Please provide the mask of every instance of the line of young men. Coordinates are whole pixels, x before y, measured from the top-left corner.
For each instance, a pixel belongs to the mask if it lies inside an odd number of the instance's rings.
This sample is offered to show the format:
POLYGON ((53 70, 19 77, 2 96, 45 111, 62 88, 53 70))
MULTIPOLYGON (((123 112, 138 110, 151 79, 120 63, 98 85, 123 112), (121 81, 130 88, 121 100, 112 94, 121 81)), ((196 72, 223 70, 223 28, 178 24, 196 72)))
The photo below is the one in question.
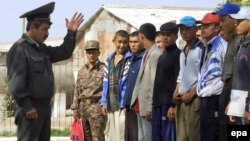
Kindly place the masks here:
MULTIPOLYGON (((239 67, 233 69, 233 58, 235 57, 241 61, 242 57, 236 57, 238 49, 232 49, 237 47, 240 43, 241 39, 236 36, 236 32, 249 37, 249 15, 247 15, 248 8, 242 8, 242 12, 236 14, 239 10, 239 6, 232 4, 226 4, 220 10, 213 13, 207 13, 202 20, 197 21, 192 16, 186 16, 181 19, 178 25, 170 22, 163 24, 159 29, 165 43, 161 46, 162 52, 155 43, 156 30, 153 24, 147 23, 142 25, 137 32, 129 34, 125 31, 121 30, 117 31, 113 40, 116 50, 108 58, 106 64, 102 68, 104 71, 102 86, 102 92, 97 93, 97 97, 101 99, 102 113, 108 117, 104 134, 101 132, 105 129, 99 130, 94 126, 90 132, 86 137, 92 133, 92 140, 104 140, 104 135, 106 140, 111 141, 121 141, 125 140, 132 141, 145 141, 149 140, 159 141, 163 140, 192 141, 208 141, 225 140, 226 136, 226 126, 228 122, 227 116, 224 113, 229 100, 231 88, 227 86, 233 83, 233 88, 246 90, 248 82, 245 78, 246 74, 240 74, 242 67, 247 67, 247 59, 242 63, 236 63, 239 67), (178 33, 178 29, 180 29, 181 36, 186 41, 186 45, 182 51, 178 49, 175 43, 178 33), (197 27, 197 23, 201 24, 201 29, 202 42, 196 37, 197 27), (92 130, 98 130, 101 137, 98 139, 92 130), (237 79, 231 81, 234 74, 237 79), (235 85, 239 83, 243 85, 235 85), (223 39, 224 37, 228 43, 223 39)), ((86 108, 97 102, 92 96, 88 97, 84 96, 76 101, 82 101, 86 108)), ((242 52, 247 56, 247 46, 249 46, 249 38, 246 37, 241 47, 242 52)), ((97 118, 87 121, 90 126, 96 122, 102 121, 101 127, 105 127, 105 122, 97 118)), ((249 124, 249 112, 245 112, 245 122, 249 124)), ((84 109, 90 113, 85 115, 91 115, 93 110, 84 109)), ((88 86, 79 86, 83 90, 88 86)), ((249 105, 249 96, 246 99, 249 105)), ((97 54, 96 62, 99 62, 97 54)), ((100 82, 95 86, 101 86, 100 82)), ((246 104, 246 110, 250 108, 246 104)), ((79 81, 84 81, 81 77, 79 81)))

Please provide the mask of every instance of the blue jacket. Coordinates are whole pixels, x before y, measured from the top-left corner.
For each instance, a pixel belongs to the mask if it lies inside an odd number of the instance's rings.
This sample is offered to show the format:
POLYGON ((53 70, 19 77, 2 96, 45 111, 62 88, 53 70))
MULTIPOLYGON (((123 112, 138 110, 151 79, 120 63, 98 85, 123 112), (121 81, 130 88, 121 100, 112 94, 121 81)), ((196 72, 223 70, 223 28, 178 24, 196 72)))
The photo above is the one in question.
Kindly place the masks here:
POLYGON ((127 82, 127 86, 124 98, 124 107, 130 107, 131 100, 134 88, 138 74, 140 69, 143 56, 145 52, 146 51, 142 51, 137 54, 132 56, 130 60, 132 60, 129 62, 131 62, 128 74, 127 82))
MULTIPOLYGON (((127 77, 130 64, 131 52, 128 50, 125 55, 125 59, 122 65, 122 71, 121 69, 122 74, 119 79, 118 82, 118 103, 117 103, 119 108, 123 108, 123 97, 124 97, 127 84, 127 77)), ((101 101, 101 105, 103 106, 107 106, 109 101, 108 102, 109 86, 109 78, 108 80, 109 74, 109 64, 111 60, 115 55, 115 52, 113 52, 108 58, 105 64, 104 74, 103 83, 103 87, 101 101)))

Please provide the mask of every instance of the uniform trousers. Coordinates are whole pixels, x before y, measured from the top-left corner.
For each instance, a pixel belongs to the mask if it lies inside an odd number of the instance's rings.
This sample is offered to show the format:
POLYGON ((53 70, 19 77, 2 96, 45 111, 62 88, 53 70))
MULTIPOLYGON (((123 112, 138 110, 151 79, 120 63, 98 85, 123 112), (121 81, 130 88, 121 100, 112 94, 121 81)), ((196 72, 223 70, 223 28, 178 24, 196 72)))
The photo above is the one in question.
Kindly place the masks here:
POLYGON ((17 126, 17 141, 50 141, 51 127, 51 110, 50 106, 35 106, 36 112, 37 110, 38 117, 36 121, 35 120, 31 120, 26 118, 24 110, 21 108, 17 109, 15 116, 15 123, 17 126))
POLYGON ((85 141, 103 141, 105 140, 104 135, 104 131, 106 123, 106 117, 102 115, 101 108, 100 104, 98 102, 96 103, 89 104, 87 105, 82 102, 80 102, 80 114, 83 124, 84 129, 85 141))

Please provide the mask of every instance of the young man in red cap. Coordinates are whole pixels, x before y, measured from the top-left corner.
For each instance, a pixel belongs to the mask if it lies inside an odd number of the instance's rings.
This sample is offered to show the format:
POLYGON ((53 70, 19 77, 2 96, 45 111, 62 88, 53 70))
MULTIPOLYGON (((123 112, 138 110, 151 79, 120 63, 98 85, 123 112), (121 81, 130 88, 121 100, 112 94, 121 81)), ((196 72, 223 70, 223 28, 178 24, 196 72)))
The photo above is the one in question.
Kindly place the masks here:
POLYGON ((27 33, 24 33, 20 39, 12 46, 8 54, 7 59, 8 77, 9 87, 12 94, 19 107, 15 116, 15 122, 17 126, 17 141, 50 141, 51 119, 51 111, 50 102, 54 92, 54 78, 52 68, 52 63, 67 59, 71 56, 76 44, 76 33, 80 25, 83 21, 83 15, 75 13, 71 20, 66 19, 66 25, 68 32, 64 39, 63 44, 58 47, 52 47, 42 43, 48 38, 48 31, 52 23, 49 17, 54 10, 55 2, 50 3, 28 12, 19 17, 23 18, 27 18, 28 22, 26 27, 27 33))
POLYGON ((207 13, 202 20, 198 21, 201 25, 201 35, 204 41, 204 47, 202 50, 200 67, 200 71, 198 79, 197 88, 197 94, 201 99, 201 108, 200 112, 201 128, 200 133, 201 131, 201 141, 219 141, 219 122, 218 118, 219 102, 219 96, 221 93, 223 87, 223 83, 221 80, 222 68, 224 61, 224 57, 226 53, 227 43, 222 37, 218 35, 220 31, 219 20, 219 16, 211 13, 207 13))
POLYGON ((220 33, 223 38, 228 42, 227 52, 226 53, 225 60, 222 71, 222 76, 221 78, 224 84, 222 92, 219 99, 219 113, 220 133, 220 141, 224 141, 227 140, 227 124, 229 123, 229 119, 225 112, 226 107, 228 104, 230 97, 231 90, 233 78, 233 73, 234 59, 236 56, 238 50, 238 46, 242 40, 242 36, 237 35, 236 30, 236 26, 237 20, 233 19, 229 14, 236 14, 240 10, 240 6, 236 4, 231 4, 229 3, 224 5, 217 11, 212 13, 219 15, 220 19, 220 23, 221 29, 220 33))

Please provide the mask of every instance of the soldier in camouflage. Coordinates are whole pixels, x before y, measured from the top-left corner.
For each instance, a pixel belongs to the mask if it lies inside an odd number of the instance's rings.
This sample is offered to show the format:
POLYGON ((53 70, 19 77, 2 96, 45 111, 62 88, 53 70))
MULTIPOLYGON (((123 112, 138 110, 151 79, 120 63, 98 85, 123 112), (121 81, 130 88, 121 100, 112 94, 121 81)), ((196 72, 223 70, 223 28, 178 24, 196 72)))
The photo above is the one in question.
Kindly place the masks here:
POLYGON ((88 141, 104 141, 104 131, 106 124, 106 117, 102 115, 100 103, 99 102, 101 97, 102 89, 102 82, 104 73, 104 66, 105 64, 99 61, 98 56, 100 55, 99 48, 99 42, 97 41, 92 40, 85 42, 85 46, 86 56, 88 60, 88 61, 79 71, 74 94, 73 103, 70 108, 73 110, 73 115, 75 119, 79 118, 80 117, 82 119, 84 128, 85 140, 88 141))

